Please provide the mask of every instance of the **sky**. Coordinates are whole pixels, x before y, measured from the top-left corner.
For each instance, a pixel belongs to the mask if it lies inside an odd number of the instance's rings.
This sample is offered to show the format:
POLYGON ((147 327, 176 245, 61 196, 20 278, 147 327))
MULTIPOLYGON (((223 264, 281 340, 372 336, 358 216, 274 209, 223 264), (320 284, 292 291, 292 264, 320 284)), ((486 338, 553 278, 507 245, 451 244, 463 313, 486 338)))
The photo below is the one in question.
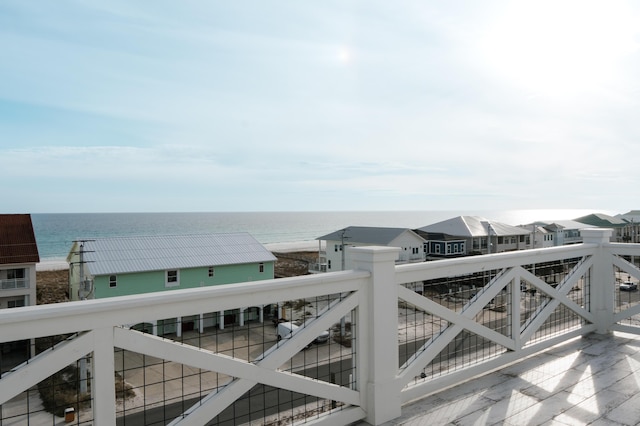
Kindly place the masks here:
POLYGON ((624 212, 640 208, 636 192, 640 178, 640 3, 631 1, 322 1, 192 1, 58 0, 2 0, 0 10, 0 213, 90 212, 275 211, 546 209, 588 209, 624 212))

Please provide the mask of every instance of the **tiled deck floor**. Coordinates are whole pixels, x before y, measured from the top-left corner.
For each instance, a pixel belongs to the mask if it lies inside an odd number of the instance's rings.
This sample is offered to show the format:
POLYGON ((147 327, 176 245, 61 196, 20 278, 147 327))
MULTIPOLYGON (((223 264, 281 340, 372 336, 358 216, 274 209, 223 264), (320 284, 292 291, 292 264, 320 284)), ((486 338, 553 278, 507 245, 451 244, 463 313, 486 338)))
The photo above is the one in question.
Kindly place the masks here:
POLYGON ((454 425, 458 426, 475 425, 640 425, 640 337, 616 333, 608 335, 591 335, 574 340, 499 371, 420 400, 403 408, 401 417, 385 424, 387 426, 396 425, 419 426, 454 425))

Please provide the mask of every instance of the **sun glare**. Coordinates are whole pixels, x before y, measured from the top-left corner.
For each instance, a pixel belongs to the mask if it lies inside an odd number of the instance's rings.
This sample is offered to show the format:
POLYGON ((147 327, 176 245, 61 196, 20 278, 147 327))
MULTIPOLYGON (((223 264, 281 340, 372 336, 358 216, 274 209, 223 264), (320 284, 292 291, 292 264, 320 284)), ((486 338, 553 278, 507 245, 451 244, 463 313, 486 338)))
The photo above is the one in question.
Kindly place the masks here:
POLYGON ((620 60, 639 48, 634 38, 637 28, 632 16, 622 3, 579 1, 541 1, 537 2, 513 2, 505 13, 496 20, 482 41, 483 59, 503 77, 522 87, 543 93, 567 94, 596 85, 607 84, 615 80, 620 60))
POLYGON ((351 61, 351 52, 346 48, 341 48, 338 55, 339 60, 344 63, 347 63, 351 61))

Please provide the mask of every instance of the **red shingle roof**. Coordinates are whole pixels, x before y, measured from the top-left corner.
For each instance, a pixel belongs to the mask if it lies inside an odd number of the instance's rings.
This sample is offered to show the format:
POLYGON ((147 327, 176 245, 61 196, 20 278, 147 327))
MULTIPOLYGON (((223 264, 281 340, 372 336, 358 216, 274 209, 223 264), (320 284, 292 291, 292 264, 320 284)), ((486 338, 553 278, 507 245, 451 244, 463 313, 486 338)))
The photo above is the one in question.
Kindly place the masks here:
POLYGON ((40 260, 35 236, 30 214, 0 214, 0 264, 38 263, 40 260))

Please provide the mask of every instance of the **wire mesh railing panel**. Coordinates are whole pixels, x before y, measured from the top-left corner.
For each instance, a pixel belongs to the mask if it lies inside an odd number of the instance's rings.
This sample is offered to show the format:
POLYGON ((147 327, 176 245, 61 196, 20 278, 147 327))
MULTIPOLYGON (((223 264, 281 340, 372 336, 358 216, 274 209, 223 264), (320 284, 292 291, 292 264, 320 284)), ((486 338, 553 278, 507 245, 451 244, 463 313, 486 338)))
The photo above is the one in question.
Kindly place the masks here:
POLYGON ((339 402, 319 398, 300 393, 265 385, 258 384, 239 398, 220 414, 205 424, 209 426, 262 425, 285 425, 295 423, 299 424, 314 420, 324 413, 339 407, 339 402))
POLYGON ((510 283, 500 291, 497 295, 476 314, 475 319, 476 322, 506 337, 512 337, 513 332, 511 319, 513 314, 512 303, 512 283, 510 283))
MULTIPOLYGON (((399 303, 399 349, 401 370, 418 357, 426 364, 420 375, 414 378, 414 384, 467 368, 495 358, 517 347, 520 334, 526 331, 525 347, 574 330, 586 324, 586 320, 579 313, 581 309, 586 313, 590 310, 591 271, 585 258, 570 257, 536 264, 515 265, 501 269, 493 269, 450 277, 445 277, 424 281, 422 286, 413 283, 405 286, 447 309, 447 311, 422 309, 404 301, 399 303), (557 300, 566 298, 572 303, 570 308, 557 300), (468 325, 468 319, 472 319, 475 326, 468 325), (507 339, 500 338, 490 333, 497 333, 507 339), (516 312, 519 318, 514 320, 516 312)), ((414 301, 415 305, 428 306, 418 301, 414 301)))
MULTIPOLYGON (((456 324, 432 312, 428 312, 402 300, 399 303, 399 359, 401 368, 414 357, 435 347, 438 339, 450 339, 437 354, 432 354, 429 361, 419 376, 415 377, 415 382, 427 380, 459 370, 495 357, 506 351, 504 346, 466 329, 456 329, 456 324)), ((478 296, 492 280, 499 280, 499 270, 484 271, 485 272, 426 282, 423 289, 423 296, 437 303, 451 312, 475 321, 479 326, 507 337, 511 337, 511 315, 512 285, 510 281, 496 282, 495 297, 487 298, 486 303, 481 302, 478 296)), ((415 285, 404 286, 415 290, 415 285)))
POLYGON ((398 304, 398 310, 399 316, 398 321, 399 329, 400 361, 401 366, 411 355, 416 353, 424 344, 427 341, 446 327, 448 322, 437 316, 421 310, 416 307, 401 300, 398 304))
POLYGON ((583 318, 570 309, 563 305, 560 305, 550 314, 542 326, 538 328, 531 338, 526 344, 525 347, 533 344, 538 343, 579 328, 583 326, 586 322, 583 318))
MULTIPOLYGON (((61 368, 46 377, 0 406, 0 425, 25 425, 58 424, 62 423, 80 425, 89 425, 93 424, 91 389, 91 371, 92 355, 90 354, 77 360, 57 361, 61 368)), ((28 368, 30 364, 34 365, 35 359, 32 355, 41 357, 54 352, 68 341, 72 340, 78 335, 62 335, 2 343, 0 358, 0 367, 3 379, 17 373, 18 370, 28 368)))
MULTIPOLYGON (((311 341, 307 341, 303 349, 278 367, 279 371, 301 375, 325 382, 348 387, 352 387, 355 380, 356 335, 355 331, 357 318, 354 309, 345 315, 337 318, 315 335, 311 341)), ((278 347, 283 344, 299 330, 303 329, 313 321, 318 319, 322 312, 326 312, 346 298, 349 293, 329 295, 317 298, 293 300, 282 303, 279 316, 275 324, 275 330, 278 347), (293 325, 293 331, 289 331, 293 325)))
POLYGON ((584 325, 588 322, 580 315, 562 303, 555 302, 556 295, 553 290, 563 295, 576 305, 586 311, 590 310, 591 274, 591 268, 587 269, 581 274, 576 271, 584 260, 580 258, 568 258, 546 263, 527 265, 526 269, 548 286, 541 286, 523 280, 521 284, 521 327, 526 327, 540 316, 545 318, 541 325, 532 333, 530 339, 523 345, 526 347, 574 330, 584 325))
MULTIPOLYGON (((624 270, 617 266, 614 266, 614 278, 615 282, 614 297, 614 313, 620 313, 626 311, 640 304, 640 292, 638 289, 640 285, 639 279, 632 274, 636 259, 640 259, 640 257, 633 258, 621 256, 625 263, 629 263, 630 268, 624 270)), ((620 322, 620 324, 637 327, 640 327, 640 314, 630 315, 620 322)))
POLYGON ((416 383, 422 380, 427 380, 461 370, 475 364, 478 364, 503 354, 506 350, 503 346, 470 332, 463 330, 448 344, 446 348, 439 353, 423 370, 419 378, 415 378, 416 383))
MULTIPOLYGON (((356 387, 356 299, 352 298, 347 306, 340 306, 352 293, 345 292, 304 299, 287 300, 256 308, 240 308, 211 313, 148 321, 126 327, 114 327, 114 377, 116 398, 115 415, 118 425, 163 425, 180 418, 189 410, 207 412, 212 404, 222 404, 215 397, 225 389, 232 388, 235 392, 253 381, 253 376, 238 378, 231 372, 245 364, 265 377, 240 392, 241 397, 227 406, 216 407, 209 424, 240 424, 246 421, 252 424, 277 424, 285 419, 299 421, 315 418, 327 411, 345 406, 340 400, 333 400, 332 386, 337 385, 349 391, 356 387), (269 382, 289 381, 297 376, 297 391, 275 385, 269 382), (317 384, 309 395, 302 390, 307 380, 317 384), (280 374, 289 377, 281 380, 280 374)), ((16 395, 2 405, 0 424, 59 424, 71 409, 74 417, 68 424, 92 424, 94 404, 92 397, 93 358, 91 353, 96 332, 63 335, 18 342, 3 342, 0 360, 3 378, 20 370, 31 361, 30 355, 43 352, 57 358, 58 371, 16 395), (61 348, 68 348, 65 354, 90 353, 76 361, 60 357, 61 348)), ((356 397, 350 396, 346 399, 353 402, 356 397)))
POLYGON ((428 280, 424 280, 421 293, 450 310, 456 312, 460 312, 476 294, 494 279, 499 271, 494 269, 462 275, 428 280))
MULTIPOLYGON (((118 422, 122 425, 164 424, 182 416, 187 409, 203 404, 207 396, 217 394, 225 388, 237 385, 241 380, 231 376, 217 362, 221 356, 256 365, 263 365, 275 351, 297 338, 298 333, 311 326, 343 301, 351 293, 343 293, 310 298, 276 302, 266 307, 262 315, 256 310, 253 315, 240 309, 185 318, 159 320, 155 329, 164 335, 153 338, 171 345, 178 345, 196 350, 204 349, 211 357, 210 366, 207 370, 127 350, 116 349, 116 372, 123 377, 123 387, 131 396, 118 405, 118 422)), ((345 316, 337 317, 308 339, 279 365, 273 366, 273 370, 350 388, 355 387, 356 323, 355 310, 350 310, 345 316)), ((268 384, 258 383, 248 388, 241 397, 220 411, 208 424, 217 425, 250 423, 255 424, 268 424, 273 421, 310 418, 342 405, 335 401, 277 388, 268 384)), ((149 331, 152 327, 132 327, 149 331)))
POLYGON ((183 413, 186 409, 195 404, 210 392, 222 389, 225 385, 231 382, 232 377, 213 371, 208 371, 182 364, 165 360, 151 356, 121 349, 115 348, 115 361, 116 377, 120 376, 122 380, 116 383, 116 391, 123 395, 117 403, 116 412, 120 424, 129 425, 165 424, 183 413))

